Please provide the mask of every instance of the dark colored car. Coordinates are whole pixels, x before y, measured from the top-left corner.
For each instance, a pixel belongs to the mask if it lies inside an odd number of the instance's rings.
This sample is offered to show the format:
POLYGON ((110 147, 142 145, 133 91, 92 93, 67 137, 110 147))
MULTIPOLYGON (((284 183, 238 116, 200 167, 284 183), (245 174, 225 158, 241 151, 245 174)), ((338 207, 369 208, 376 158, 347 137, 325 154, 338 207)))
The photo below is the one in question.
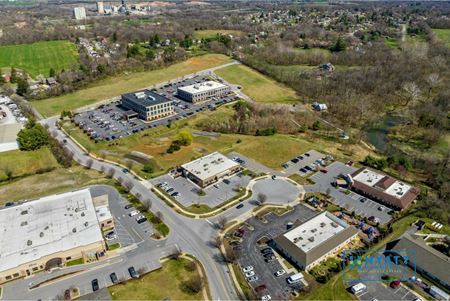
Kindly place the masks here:
POLYGON ((308 172, 305 168, 301 168, 300 171, 304 173, 307 173, 308 172))
POLYGON ((128 205, 125 205, 124 209, 128 210, 129 209, 133 207, 134 206, 130 204, 126 204, 128 205))
POLYGON ((287 167, 288 169, 289 165, 285 163, 285 164, 282 165, 282 167, 286 169, 287 167))
POLYGON ((299 160, 303 160, 305 158, 303 156, 299 156, 297 157, 299 160))
POLYGON ((308 153, 303 154, 308 157, 310 157, 310 154, 308 153))
POLYGON ((312 171, 312 168, 309 166, 308 166, 303 167, 307 170, 312 171))
POLYGON ((266 249, 262 249, 261 252, 263 254, 273 254, 273 250, 270 248, 264 248, 266 249))
POLYGON ((116 272, 115 274, 114 272, 110 274, 110 278, 113 284, 119 283, 118 282, 118 278, 116 274, 116 272))
POLYGON ((97 291, 99 288, 98 279, 94 279, 93 281, 92 279, 92 283, 91 281, 93 291, 97 291))
POLYGON ((300 162, 299 161, 299 159, 295 158, 291 160, 291 162, 296 163, 300 162))
POLYGON ((170 188, 165 192, 170 193, 175 190, 174 189, 174 188, 170 188))
POLYGON ((139 224, 143 223, 148 220, 147 219, 146 217, 145 217, 143 217, 137 220, 138 225, 139 224))
POLYGON ((139 276, 135 269, 133 268, 135 267, 129 267, 128 269, 129 273, 132 278, 139 278, 139 276))
POLYGON ((366 199, 367 198, 362 197, 364 198, 361 198, 360 201, 361 203, 365 203, 366 199))
POLYGON ((14 205, 14 202, 9 202, 5 203, 4 207, 9 207, 14 205))
POLYGON ((121 172, 128 173, 129 171, 129 170, 125 168, 121 170, 123 171, 121 172))
POLYGON ((66 300, 70 300, 71 298, 70 289, 66 289, 64 293, 64 299, 66 300))
POLYGON ((223 179, 223 182, 226 184, 230 184, 230 181, 227 179, 223 179))
POLYGON ((236 209, 240 209, 244 207, 244 203, 243 205, 242 203, 238 205, 237 204, 236 209))

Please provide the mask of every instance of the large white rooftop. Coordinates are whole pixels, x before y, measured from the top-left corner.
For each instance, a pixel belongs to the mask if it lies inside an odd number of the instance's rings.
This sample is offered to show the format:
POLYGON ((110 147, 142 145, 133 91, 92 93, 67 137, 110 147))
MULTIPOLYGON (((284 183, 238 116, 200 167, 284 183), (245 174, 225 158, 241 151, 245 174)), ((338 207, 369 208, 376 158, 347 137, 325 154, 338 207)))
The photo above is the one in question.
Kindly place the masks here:
POLYGON ((183 168, 200 179, 203 180, 209 179, 211 177, 215 176, 219 177, 226 173, 229 169, 240 165, 223 155, 217 152, 215 152, 210 154, 190 162, 182 165, 183 168))
POLYGON ((44 256, 71 249, 92 244, 103 240, 89 189, 50 196, 0 210, 0 271, 7 270, 38 259, 44 256))
POLYGON ((411 189, 411 186, 402 182, 398 181, 396 181, 384 191, 386 193, 395 197, 400 198, 408 191, 411 189))
POLYGON ((213 81, 205 81, 207 82, 199 83, 195 84, 178 88, 178 90, 180 90, 191 94, 195 94, 200 92, 204 92, 224 87, 227 87, 224 84, 213 81))
POLYGON ((372 187, 373 186, 385 176, 368 169, 364 169, 363 171, 356 175, 353 179, 372 187))
POLYGON ((292 229, 283 235, 301 250, 306 253, 312 249, 326 241, 348 227, 346 223, 335 216, 326 211, 325 211, 306 222, 292 229))

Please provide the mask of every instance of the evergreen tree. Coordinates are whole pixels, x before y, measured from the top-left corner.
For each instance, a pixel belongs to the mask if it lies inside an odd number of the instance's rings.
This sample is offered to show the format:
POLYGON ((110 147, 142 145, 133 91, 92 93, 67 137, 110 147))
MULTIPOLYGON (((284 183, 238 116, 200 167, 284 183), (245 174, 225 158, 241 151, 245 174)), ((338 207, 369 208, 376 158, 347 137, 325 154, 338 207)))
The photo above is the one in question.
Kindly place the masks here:
POLYGON ((56 73, 54 69, 52 68, 50 68, 49 73, 49 77, 55 77, 56 73))
POLYGON ((17 86, 16 93, 23 96, 27 94, 29 90, 29 85, 26 79, 24 78, 19 78, 17 81, 17 86))
POLYGON ((17 81, 17 72, 15 68, 13 67, 12 66, 11 71, 10 82, 12 83, 16 83, 17 81))

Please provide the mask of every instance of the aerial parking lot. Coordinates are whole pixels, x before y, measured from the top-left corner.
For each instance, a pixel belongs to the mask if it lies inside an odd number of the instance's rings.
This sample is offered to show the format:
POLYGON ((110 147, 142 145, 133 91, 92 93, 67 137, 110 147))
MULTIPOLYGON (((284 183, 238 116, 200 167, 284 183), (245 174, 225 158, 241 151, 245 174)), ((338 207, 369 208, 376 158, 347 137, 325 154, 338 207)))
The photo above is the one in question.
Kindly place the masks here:
POLYGON ((314 211, 302 205, 296 205, 293 210, 281 216, 269 212, 265 217, 267 223, 263 223, 254 217, 246 221, 247 226, 240 227, 235 233, 231 233, 230 244, 237 254, 238 261, 241 271, 251 286, 256 290, 259 297, 270 295, 271 299, 280 300, 287 300, 292 297, 292 293, 300 289, 306 283, 300 282, 289 284, 286 279, 295 274, 295 269, 289 268, 284 264, 282 258, 271 246, 261 242, 261 240, 269 240, 286 231, 288 222, 302 221, 302 223, 317 213, 314 211))
POLYGON ((166 182, 166 184, 159 188, 162 189, 168 194, 175 198, 179 203, 185 207, 198 204, 201 205, 206 205, 212 208, 217 206, 236 196, 239 193, 238 188, 245 188, 252 178, 243 174, 240 172, 225 179, 220 180, 214 184, 202 189, 192 182, 181 176, 174 179, 171 175, 164 175, 151 180, 151 183, 158 186, 166 182))
POLYGON ((315 171, 321 169, 326 166, 327 162, 333 159, 331 156, 327 156, 321 153, 314 150, 309 151, 291 159, 291 160, 282 164, 284 170, 288 175, 293 174, 298 174, 302 176, 306 176, 310 175, 315 171))
POLYGON ((318 172, 310 177, 315 183, 314 185, 309 185, 303 186, 307 192, 321 191, 324 192, 328 191, 334 203, 340 207, 349 210, 350 212, 354 211, 358 215, 366 217, 375 222, 378 222, 383 225, 389 222, 392 218, 392 210, 389 208, 381 204, 347 189, 335 187, 331 184, 340 175, 350 174, 356 171, 357 168, 339 162, 335 162, 326 167, 327 173, 318 172))
POLYGON ((227 95, 220 97, 214 97, 202 102, 193 104, 180 98, 176 95, 177 87, 200 83, 210 79, 198 76, 196 77, 183 79, 179 81, 165 84, 151 90, 173 101, 175 114, 164 118, 152 121, 145 121, 136 117, 128 119, 126 116, 128 109, 122 108, 119 101, 106 105, 103 105, 94 110, 80 113, 75 115, 74 122, 88 135, 93 139, 110 141, 130 135, 144 130, 150 128, 168 124, 175 121, 188 117, 203 111, 214 110, 221 105, 237 100, 237 96, 231 92, 227 95))

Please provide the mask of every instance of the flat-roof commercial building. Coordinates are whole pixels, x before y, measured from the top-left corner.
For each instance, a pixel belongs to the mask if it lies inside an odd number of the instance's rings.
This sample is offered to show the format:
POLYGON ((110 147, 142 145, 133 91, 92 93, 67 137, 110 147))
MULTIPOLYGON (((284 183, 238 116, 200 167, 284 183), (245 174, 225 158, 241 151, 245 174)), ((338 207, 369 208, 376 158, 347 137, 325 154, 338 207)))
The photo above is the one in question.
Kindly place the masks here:
POLYGON ((308 270, 321 262, 331 256, 341 249, 357 236, 358 230, 354 227, 349 225, 331 213, 325 211, 318 214, 301 224, 274 238, 274 242, 277 248, 284 256, 297 265, 300 269, 308 270))
POLYGON ((150 90, 144 90, 137 92, 133 93, 123 94, 121 98, 121 103, 122 107, 133 111, 137 113, 140 119, 148 121, 155 120, 173 115, 174 113, 174 109, 173 104, 171 100, 150 90))
POLYGON ((210 154, 185 164, 181 166, 182 170, 184 176, 192 181, 199 186, 203 188, 208 186, 216 182, 223 177, 231 175, 241 170, 241 166, 236 162, 217 152, 215 152, 210 154))
POLYGON ((0 210, 0 284, 20 277, 27 276, 42 270, 48 270, 71 260, 82 258, 86 261, 95 260, 105 252, 105 245, 95 209, 89 189, 82 190, 49 196, 0 210))
POLYGON ((177 95, 183 99, 190 102, 194 103, 207 100, 213 97, 219 97, 228 94, 230 90, 230 87, 226 85, 213 81, 207 81, 205 82, 177 88, 177 95))
POLYGON ((86 11, 84 7, 75 7, 73 10, 74 16, 76 20, 82 20, 86 19, 86 11))
POLYGON ((365 195, 373 199, 396 209, 402 210, 408 207, 417 197, 421 191, 417 188, 397 180, 392 177, 378 173, 367 168, 361 168, 350 175, 351 188, 357 192, 365 195))
POLYGON ((401 252, 407 252, 415 257, 408 261, 408 265, 417 272, 424 274, 433 279, 438 283, 448 289, 450 289, 450 257, 428 245, 422 236, 411 234, 404 234, 400 239, 390 242, 386 245, 386 249, 392 252, 398 251, 401 256, 401 252))

